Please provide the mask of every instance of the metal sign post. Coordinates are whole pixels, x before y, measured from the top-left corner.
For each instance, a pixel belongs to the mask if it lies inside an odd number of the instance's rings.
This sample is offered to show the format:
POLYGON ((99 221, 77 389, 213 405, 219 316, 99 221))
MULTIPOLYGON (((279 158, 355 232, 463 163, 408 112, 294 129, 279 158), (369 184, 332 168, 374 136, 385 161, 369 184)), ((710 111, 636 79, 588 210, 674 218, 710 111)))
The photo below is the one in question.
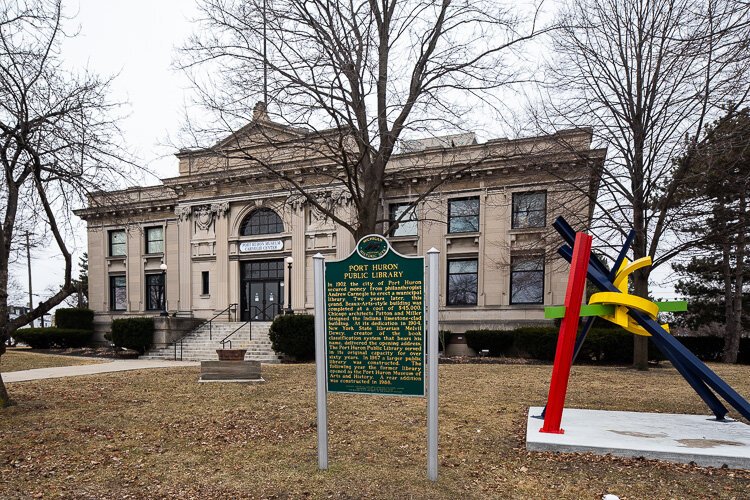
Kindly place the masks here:
POLYGON ((323 254, 318 253, 313 257, 314 267, 315 345, 316 365, 317 420, 318 440, 318 463, 319 469, 328 469, 327 402, 326 375, 325 321, 325 294, 324 269, 325 263, 323 254))
POLYGON ((438 477, 438 367, 439 331, 438 317, 439 307, 439 251, 433 247, 427 253, 428 282, 427 303, 428 307, 427 372, 428 387, 427 394, 427 404, 428 408, 427 421, 427 464, 428 478, 432 481, 437 481, 438 477))

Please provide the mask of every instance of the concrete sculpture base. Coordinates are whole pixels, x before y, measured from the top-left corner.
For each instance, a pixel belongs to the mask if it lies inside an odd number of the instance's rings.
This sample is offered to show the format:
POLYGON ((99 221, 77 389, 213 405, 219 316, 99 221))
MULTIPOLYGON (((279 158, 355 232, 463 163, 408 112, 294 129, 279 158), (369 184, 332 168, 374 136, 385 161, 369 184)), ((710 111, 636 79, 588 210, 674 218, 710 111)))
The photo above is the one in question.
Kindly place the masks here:
POLYGON ((750 426, 735 420, 718 421, 712 416, 572 409, 564 409, 562 423, 563 434, 542 433, 541 407, 530 407, 528 415, 526 441, 527 449, 533 451, 586 452, 603 455, 608 454, 625 457, 641 457, 704 466, 750 469, 750 426))

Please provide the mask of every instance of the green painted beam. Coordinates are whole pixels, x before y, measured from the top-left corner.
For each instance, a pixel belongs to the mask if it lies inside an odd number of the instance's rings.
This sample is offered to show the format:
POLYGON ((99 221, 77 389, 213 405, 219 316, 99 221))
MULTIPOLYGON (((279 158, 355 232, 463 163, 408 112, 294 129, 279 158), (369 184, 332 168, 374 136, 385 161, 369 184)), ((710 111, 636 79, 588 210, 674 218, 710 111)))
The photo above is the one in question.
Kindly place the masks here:
MULTIPOLYGON (((582 305, 580 316, 584 317, 593 316, 604 316, 614 314, 614 306, 610 305, 604 305, 597 304, 593 305, 582 305)), ((682 312, 687 311, 687 301, 658 301, 657 304, 660 312, 682 312)), ((555 319, 564 317, 565 311, 565 306, 551 306, 545 308, 545 319, 555 319)))
MULTIPOLYGON (((597 305, 582 305, 580 316, 584 317, 591 316, 601 316, 614 314, 614 306, 608 306, 596 304, 597 305)), ((564 318, 565 310, 565 306, 552 306, 550 307, 545 307, 545 318, 548 319, 564 318)))
POLYGON ((688 310, 688 303, 685 301, 658 301, 654 302, 659 306, 659 312, 684 312, 688 310))

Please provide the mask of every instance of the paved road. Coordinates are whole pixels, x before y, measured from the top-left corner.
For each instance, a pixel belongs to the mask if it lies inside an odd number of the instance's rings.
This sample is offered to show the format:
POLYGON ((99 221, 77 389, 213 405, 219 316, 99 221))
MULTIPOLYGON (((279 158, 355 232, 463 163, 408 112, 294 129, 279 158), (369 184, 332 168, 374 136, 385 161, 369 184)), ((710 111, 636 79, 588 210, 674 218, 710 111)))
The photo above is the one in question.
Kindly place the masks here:
POLYGON ((145 360, 136 359, 132 360, 118 360, 109 362, 75 366, 55 367, 35 369, 12 372, 1 374, 5 383, 55 378, 69 377, 87 375, 124 371, 159 368, 169 368, 193 366, 200 366, 199 362, 157 360, 145 360))

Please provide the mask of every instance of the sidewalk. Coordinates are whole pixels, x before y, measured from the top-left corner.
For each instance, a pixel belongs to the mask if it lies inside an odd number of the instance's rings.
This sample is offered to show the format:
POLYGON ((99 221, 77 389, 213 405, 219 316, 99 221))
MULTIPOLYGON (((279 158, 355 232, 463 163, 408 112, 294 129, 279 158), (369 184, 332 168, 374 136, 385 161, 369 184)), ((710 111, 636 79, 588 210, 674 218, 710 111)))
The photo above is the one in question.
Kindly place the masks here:
POLYGON ((109 362, 75 366, 55 367, 35 369, 4 373, 2 375, 4 383, 28 381, 44 379, 68 377, 125 371, 158 368, 171 368, 195 366, 199 366, 200 362, 157 360, 146 360, 135 359, 131 360, 117 360, 109 362))

